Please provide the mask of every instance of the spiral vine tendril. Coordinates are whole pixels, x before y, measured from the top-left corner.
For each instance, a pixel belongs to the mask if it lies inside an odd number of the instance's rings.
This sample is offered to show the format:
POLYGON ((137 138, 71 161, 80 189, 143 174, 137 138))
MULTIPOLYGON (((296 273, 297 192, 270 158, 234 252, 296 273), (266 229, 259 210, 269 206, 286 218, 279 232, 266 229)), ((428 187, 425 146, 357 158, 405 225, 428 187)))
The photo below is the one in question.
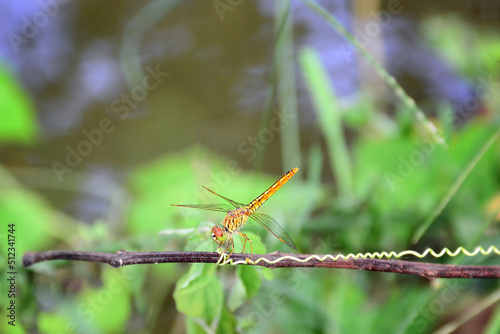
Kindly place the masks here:
POLYGON ((232 265, 245 264, 250 264, 255 265, 263 261, 270 264, 274 264, 284 260, 292 260, 298 262, 305 263, 313 259, 323 262, 328 259, 335 261, 339 259, 347 260, 351 258, 354 259, 381 259, 383 258, 388 259, 393 258, 397 259, 407 255, 411 255, 419 258, 423 258, 429 255, 429 254, 435 258, 439 258, 445 255, 445 254, 451 257, 455 257, 460 254, 472 257, 480 253, 484 255, 495 254, 500 256, 500 251, 496 246, 491 246, 485 250, 483 247, 477 247, 471 252, 462 247, 458 247, 455 251, 452 251, 448 248, 444 248, 439 253, 430 248, 421 253, 411 250, 407 250, 397 253, 393 251, 389 252, 360 253, 354 254, 350 253, 346 255, 341 254, 333 255, 329 254, 321 256, 317 255, 312 255, 304 259, 302 259, 289 255, 278 258, 274 260, 270 260, 266 258, 260 258, 255 261, 247 258, 246 260, 233 261, 227 253, 222 253, 216 265, 224 265, 228 264, 232 265))

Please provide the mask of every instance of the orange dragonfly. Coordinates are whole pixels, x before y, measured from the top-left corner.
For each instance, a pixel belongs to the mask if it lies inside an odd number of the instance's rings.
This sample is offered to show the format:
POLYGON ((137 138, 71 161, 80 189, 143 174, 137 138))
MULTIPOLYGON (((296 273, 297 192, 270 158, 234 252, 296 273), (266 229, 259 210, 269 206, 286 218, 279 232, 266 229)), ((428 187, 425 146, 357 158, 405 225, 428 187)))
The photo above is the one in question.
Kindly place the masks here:
POLYGON ((232 246, 231 255, 234 250, 233 234, 237 234, 244 239, 244 243, 242 252, 243 254, 247 241, 250 241, 251 251, 251 255, 253 255, 253 244, 246 234, 240 232, 240 228, 245 224, 248 218, 259 224, 265 228, 277 238, 293 249, 298 250, 290 237, 277 221, 267 215, 254 213, 262 205, 300 170, 299 168, 294 168, 287 172, 263 193, 247 205, 229 199, 205 187, 205 189, 218 196, 231 204, 211 204, 189 205, 181 205, 171 204, 174 206, 200 209, 205 210, 221 212, 227 212, 221 226, 216 225, 212 229, 211 236, 214 241, 218 243, 219 249, 226 242, 225 252, 232 246))

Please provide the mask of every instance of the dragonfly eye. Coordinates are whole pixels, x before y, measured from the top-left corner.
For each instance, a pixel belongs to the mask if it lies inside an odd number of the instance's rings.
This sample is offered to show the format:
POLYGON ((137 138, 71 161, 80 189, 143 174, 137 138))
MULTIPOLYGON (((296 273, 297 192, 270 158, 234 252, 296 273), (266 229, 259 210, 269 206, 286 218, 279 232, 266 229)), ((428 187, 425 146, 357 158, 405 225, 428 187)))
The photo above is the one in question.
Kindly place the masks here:
POLYGON ((212 227, 212 231, 211 236, 214 241, 219 242, 224 241, 227 237, 224 231, 221 227, 217 226, 212 227))

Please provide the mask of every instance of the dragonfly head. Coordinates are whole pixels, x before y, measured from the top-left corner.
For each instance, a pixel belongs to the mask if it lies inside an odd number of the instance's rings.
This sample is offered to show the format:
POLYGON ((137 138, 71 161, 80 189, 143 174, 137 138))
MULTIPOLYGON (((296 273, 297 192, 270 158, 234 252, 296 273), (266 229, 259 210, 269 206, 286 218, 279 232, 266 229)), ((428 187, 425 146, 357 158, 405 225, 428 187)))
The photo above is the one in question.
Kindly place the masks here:
POLYGON ((219 248, 222 244, 222 243, 226 241, 228 237, 226 230, 222 227, 216 225, 216 226, 213 227, 212 230, 211 236, 213 240, 219 244, 219 248))

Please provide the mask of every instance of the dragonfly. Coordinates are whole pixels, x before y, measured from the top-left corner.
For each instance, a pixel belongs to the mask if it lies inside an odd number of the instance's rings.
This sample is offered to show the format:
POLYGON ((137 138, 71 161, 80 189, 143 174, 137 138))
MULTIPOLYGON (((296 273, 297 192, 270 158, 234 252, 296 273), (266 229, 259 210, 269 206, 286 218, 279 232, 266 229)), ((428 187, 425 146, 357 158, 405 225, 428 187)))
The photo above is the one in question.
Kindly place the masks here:
POLYGON ((259 224, 281 241, 297 251, 297 248, 294 242, 287 233, 275 219, 265 214, 255 213, 263 204, 287 182, 301 169, 296 167, 287 172, 265 191, 247 205, 234 201, 219 194, 205 187, 205 189, 228 202, 230 204, 208 204, 190 205, 172 204, 173 206, 191 208, 220 212, 226 212, 226 215, 221 225, 217 225, 212 228, 211 237, 217 243, 219 249, 225 244, 224 254, 232 246, 230 256, 234 250, 234 246, 233 235, 239 235, 244 241, 242 253, 243 253, 247 242, 250 242, 251 252, 253 258, 253 247, 252 240, 245 234, 239 230, 246 224, 248 218, 259 224))

